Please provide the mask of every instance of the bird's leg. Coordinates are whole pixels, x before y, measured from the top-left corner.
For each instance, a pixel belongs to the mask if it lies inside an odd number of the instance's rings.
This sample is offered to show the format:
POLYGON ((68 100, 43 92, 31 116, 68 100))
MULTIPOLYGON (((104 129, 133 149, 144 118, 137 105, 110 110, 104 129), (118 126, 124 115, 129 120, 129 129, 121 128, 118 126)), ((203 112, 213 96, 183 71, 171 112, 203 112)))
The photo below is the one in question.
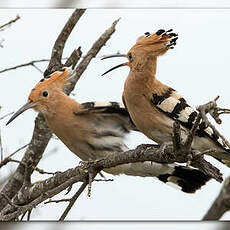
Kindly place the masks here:
POLYGON ((178 121, 175 121, 173 124, 173 137, 172 135, 173 147, 175 152, 181 149, 181 129, 180 125, 178 121))
POLYGON ((191 146, 195 132, 198 126, 200 121, 200 117, 198 117, 192 128, 189 133, 186 140, 185 139, 185 143, 182 143, 181 133, 181 129, 180 125, 178 121, 175 121, 173 124, 173 134, 172 138, 173 142, 173 147, 174 151, 177 156, 178 160, 178 162, 186 162, 186 166, 189 167, 191 164, 196 154, 197 156, 197 151, 191 149, 191 146))

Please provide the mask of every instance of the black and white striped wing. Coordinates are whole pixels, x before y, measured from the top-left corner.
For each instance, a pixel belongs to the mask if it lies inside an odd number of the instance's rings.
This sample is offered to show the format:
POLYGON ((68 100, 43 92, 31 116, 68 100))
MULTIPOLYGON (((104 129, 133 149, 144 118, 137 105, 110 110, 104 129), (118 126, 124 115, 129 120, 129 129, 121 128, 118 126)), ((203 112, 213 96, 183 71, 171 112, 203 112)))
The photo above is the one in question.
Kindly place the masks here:
POLYGON ((105 101, 96 101, 94 102, 90 102, 82 103, 82 109, 81 111, 76 113, 76 114, 81 115, 79 114, 91 113, 110 114, 112 120, 113 115, 114 116, 119 116, 124 119, 126 120, 126 124, 129 131, 130 130, 138 131, 136 127, 132 121, 130 116, 124 105, 122 103, 105 101))
POLYGON ((105 101, 97 101, 93 102, 86 102, 81 104, 83 107, 82 112, 93 112, 91 113, 99 112, 104 112, 102 111, 109 113, 118 113, 122 114, 126 116, 130 116, 129 115, 128 111, 127 111, 122 103, 105 101))
MULTIPOLYGON (((178 94, 178 92, 171 88, 167 88, 169 89, 161 95, 154 94, 153 93, 151 102, 155 105, 158 110, 162 112, 166 115, 172 119, 176 121, 177 120, 183 126, 188 129, 191 129, 193 125, 194 124, 198 114, 193 108, 188 105, 185 99, 178 94)), ((197 130, 196 135, 200 137, 208 137, 224 150, 229 152, 230 150, 226 145, 222 139, 216 135, 210 127, 206 127, 205 123, 201 122, 197 130)))

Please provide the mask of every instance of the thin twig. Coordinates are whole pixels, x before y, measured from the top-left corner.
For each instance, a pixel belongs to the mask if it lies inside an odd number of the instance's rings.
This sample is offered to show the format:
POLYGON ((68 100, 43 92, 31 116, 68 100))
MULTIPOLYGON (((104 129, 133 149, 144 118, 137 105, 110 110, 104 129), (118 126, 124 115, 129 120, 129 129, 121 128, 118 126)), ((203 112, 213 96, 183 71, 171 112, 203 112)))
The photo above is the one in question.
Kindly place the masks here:
POLYGON ((20 151, 28 146, 30 144, 25 144, 25 145, 19 148, 11 154, 7 157, 12 157, 13 156, 20 151))
POLYGON ((12 162, 21 163, 21 161, 11 159, 12 155, 13 156, 20 151, 28 146, 30 144, 27 144, 19 148, 7 157, 2 160, 1 160, 0 164, 0 168, 7 164, 8 162, 12 162))
POLYGON ((21 16, 17 15, 16 18, 0 26, 0 31, 4 30, 4 29, 14 23, 21 18, 19 17, 21 16))
POLYGON ((42 169, 41 169, 37 167, 36 167, 33 169, 41 174, 55 175, 56 173, 51 172, 47 172, 42 169))
MULTIPOLYGON (((21 64, 11 67, 0 70, 0 73, 2 73, 20 68, 28 66, 32 66, 36 68, 39 72, 44 73, 44 72, 35 65, 37 63, 48 62, 52 59, 38 59, 40 60, 35 60, 21 64)), ((76 51, 75 49, 69 58, 66 57, 61 59, 64 60, 69 60, 69 61, 66 61, 65 66, 69 66, 72 64, 70 64, 70 60, 74 60, 73 59, 75 60, 73 56, 74 56, 75 54, 77 59, 79 55, 80 54, 75 52, 77 51, 78 53, 78 48, 76 51)), ((95 58, 101 59, 102 57, 109 56, 113 56, 111 55, 104 55, 100 56, 92 57, 95 58)), ((79 58, 84 58, 88 55, 84 55, 79 58)))
POLYGON ((23 213, 20 219, 20 221, 22 221, 27 212, 27 211, 23 213))
POLYGON ((41 60, 36 60, 25 63, 11 67, 1 70, 0 69, 0 73, 7 72, 5 71, 15 70, 15 69, 27 66, 32 66, 36 63, 38 63, 50 61, 50 59, 39 59, 41 60))
POLYGON ((94 179, 94 181, 99 182, 111 182, 115 180, 113 179, 94 179))
POLYGON ((43 74, 43 71, 38 67, 34 64, 32 64, 33 67, 41 73, 43 74))
POLYGON ((84 182, 74 196, 70 199, 69 204, 61 216, 59 220, 60 221, 64 221, 64 220, 73 206, 75 202, 84 190, 88 184, 88 182, 84 182))
POLYGON ((49 200, 45 202, 44 203, 44 204, 53 203, 67 202, 71 201, 69 200, 71 199, 67 199, 55 200, 50 200, 52 199, 49 200))
POLYGON ((65 195, 68 195, 72 189, 73 188, 73 184, 71 184, 67 189, 67 193, 66 191, 65 195))
POLYGON ((30 220, 31 212, 32 214, 32 209, 28 211, 27 221, 29 221, 30 220))
POLYGON ((1 120, 13 114, 15 112, 11 112, 1 117, 0 116, 0 120, 1 120))
POLYGON ((0 42, 0 47, 3 48, 4 48, 3 43, 3 42, 6 40, 2 38, 0 42))
POLYGON ((12 162, 20 164, 21 162, 21 161, 9 158, 5 159, 4 158, 3 162, 0 163, 0 168, 9 163, 10 162, 12 162))

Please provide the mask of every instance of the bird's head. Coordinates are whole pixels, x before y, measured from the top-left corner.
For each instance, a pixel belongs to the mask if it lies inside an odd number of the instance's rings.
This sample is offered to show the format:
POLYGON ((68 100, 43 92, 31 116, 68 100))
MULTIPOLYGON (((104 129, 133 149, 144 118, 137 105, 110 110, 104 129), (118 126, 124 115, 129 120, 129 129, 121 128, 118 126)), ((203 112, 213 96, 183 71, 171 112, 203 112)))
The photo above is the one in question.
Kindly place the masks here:
POLYGON ((138 38, 135 45, 130 49, 126 55, 113 55, 104 57, 103 59, 114 57, 120 57, 122 56, 127 58, 129 62, 126 62, 114 67, 107 71, 102 75, 104 75, 113 70, 122 66, 128 66, 133 70, 137 71, 141 71, 149 65, 151 66, 153 64, 153 60, 156 60, 157 57, 164 54, 168 50, 173 48, 176 44, 176 40, 178 39, 178 35, 175 33, 173 33, 171 29, 167 31, 161 29, 156 32, 151 34, 147 32, 142 36, 138 38))
POLYGON ((31 91, 28 98, 28 102, 23 106, 16 112, 13 115, 7 123, 6 126, 22 113, 27 110, 31 108, 32 108, 44 114, 48 113, 49 111, 49 105, 53 103, 57 98, 57 94, 63 91, 64 86, 69 83, 68 82, 69 77, 70 78, 72 70, 69 68, 65 67, 62 71, 57 71, 44 78, 39 81, 31 91))

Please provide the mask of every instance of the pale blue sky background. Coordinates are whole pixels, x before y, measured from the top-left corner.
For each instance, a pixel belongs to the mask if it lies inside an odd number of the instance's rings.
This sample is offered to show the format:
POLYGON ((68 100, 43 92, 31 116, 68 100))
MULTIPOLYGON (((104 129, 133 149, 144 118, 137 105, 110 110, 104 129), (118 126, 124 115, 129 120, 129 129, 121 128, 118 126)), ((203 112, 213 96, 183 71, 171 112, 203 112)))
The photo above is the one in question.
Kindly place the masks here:
MULTIPOLYGON (((86 12, 75 28, 69 39, 63 56, 68 56, 77 46, 82 46, 83 53, 87 52, 96 38, 118 18, 122 17, 116 32, 98 55, 109 54, 119 51, 126 53, 135 42, 137 37, 147 31, 152 32, 162 28, 168 29, 173 28, 179 35, 178 43, 175 49, 170 51, 164 56, 159 58, 157 73, 158 79, 176 89, 183 95, 192 106, 205 103, 220 95, 219 106, 230 108, 229 95, 230 71, 229 67, 230 53, 230 31, 229 27, 230 19, 230 10, 187 10, 121 9, 113 10, 91 9, 86 12)), ((185 194, 153 179, 123 176, 114 177, 107 174, 107 178, 114 178, 114 182, 109 183, 97 182, 93 184, 92 197, 88 198, 86 192, 82 194, 77 203, 66 219, 77 220, 96 219, 187 220, 200 220, 216 197, 222 185, 212 180, 204 187, 194 195, 185 194)), ((41 58, 49 58, 54 41, 73 10, 24 9, 0 9, 0 25, 19 14, 22 18, 10 28, 0 33, 0 38, 5 38, 4 48, 0 50, 0 69, 41 58)), ((99 100, 108 100, 121 101, 121 96, 125 79, 128 73, 128 68, 123 68, 115 71, 103 78, 99 75, 109 68, 124 61, 122 58, 102 61, 97 58, 92 61, 74 90, 76 100, 80 102, 99 100)), ((43 77, 38 71, 31 67, 20 69, 0 74, 0 104, 3 108, 0 116, 17 109, 27 101, 27 97, 31 89, 43 77)), ((27 111, 6 128, 7 119, 0 121, 5 156, 25 144, 29 142, 34 124, 35 112, 27 111)), ((44 155, 44 159, 39 163, 39 167, 47 171, 65 170, 78 164, 79 159, 73 154, 59 141, 52 139, 44 155), (49 153, 57 149, 54 154, 49 153)), ((55 220, 59 218, 66 204, 41 204, 32 213, 32 220, 55 220)), ((127 145, 132 148, 141 143, 151 143, 151 141, 140 134, 133 133, 127 140, 127 145)), ((223 118, 223 124, 217 128, 230 140, 229 128, 230 117, 226 115, 223 118)), ((215 162, 220 168, 226 177, 230 175, 229 169, 215 162)), ((46 177, 34 172, 33 181, 46 177)), ((0 176, 9 172, 6 166, 0 176)), ((222 219, 229 219, 230 214, 226 214, 222 219)), ((21 159, 23 151, 15 158, 21 159)), ((75 185, 72 192, 76 191, 78 185, 75 185)), ((44 70, 47 65, 40 65, 44 70)), ((16 166, 11 164, 12 169, 16 166)))

